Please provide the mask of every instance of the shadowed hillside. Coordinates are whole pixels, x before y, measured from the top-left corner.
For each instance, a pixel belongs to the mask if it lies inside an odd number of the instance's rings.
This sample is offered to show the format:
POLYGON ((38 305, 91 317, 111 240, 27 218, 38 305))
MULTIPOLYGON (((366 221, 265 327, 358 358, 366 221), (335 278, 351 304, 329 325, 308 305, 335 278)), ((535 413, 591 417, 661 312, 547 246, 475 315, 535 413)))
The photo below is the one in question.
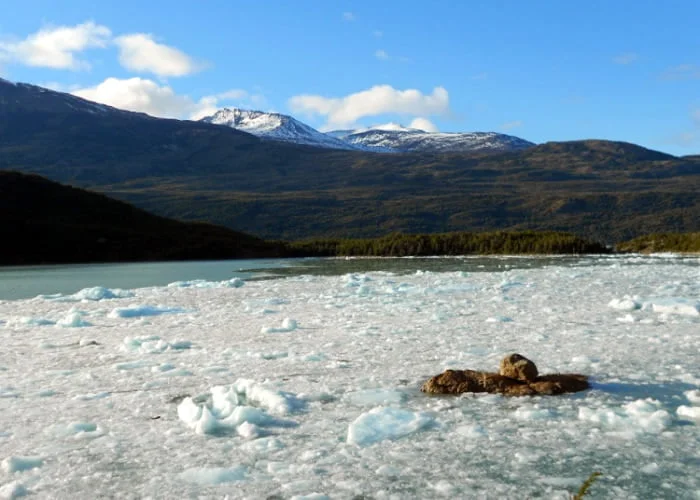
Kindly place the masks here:
POLYGON ((10 172, 0 172, 0 227, 7 240, 0 247, 0 265, 17 264, 163 260, 244 258, 282 255, 282 247, 229 229, 201 223, 184 223, 155 216, 122 202, 80 189, 60 185, 37 176, 10 172))

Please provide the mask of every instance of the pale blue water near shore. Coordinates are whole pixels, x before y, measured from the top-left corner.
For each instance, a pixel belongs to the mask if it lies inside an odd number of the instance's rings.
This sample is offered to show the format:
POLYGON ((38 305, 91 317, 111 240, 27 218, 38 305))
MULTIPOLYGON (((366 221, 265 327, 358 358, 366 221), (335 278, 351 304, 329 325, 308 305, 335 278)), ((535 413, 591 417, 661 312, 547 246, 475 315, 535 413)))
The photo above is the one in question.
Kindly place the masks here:
POLYGON ((262 259, 240 260, 126 263, 53 265, 0 267, 0 300, 11 300, 29 298, 42 294, 70 294, 82 289, 97 286, 126 289, 166 285, 173 282, 199 279, 209 281, 219 281, 237 278, 247 280, 304 274, 325 275, 336 275, 352 272, 384 271, 402 273, 408 273, 419 269, 440 272, 455 271, 484 272, 518 268, 542 267, 552 263, 573 264, 583 261, 578 257, 455 257, 451 258, 343 259, 262 259))

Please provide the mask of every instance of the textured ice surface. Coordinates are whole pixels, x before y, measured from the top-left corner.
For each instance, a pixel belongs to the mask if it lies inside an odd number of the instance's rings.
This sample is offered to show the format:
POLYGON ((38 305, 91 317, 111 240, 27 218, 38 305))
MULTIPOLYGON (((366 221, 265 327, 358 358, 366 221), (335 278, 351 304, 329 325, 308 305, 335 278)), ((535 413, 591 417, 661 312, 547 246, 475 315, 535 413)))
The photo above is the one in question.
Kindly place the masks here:
POLYGON ((700 487, 697 470, 700 441, 700 317, 694 313, 700 297, 700 260, 667 256, 590 257, 573 263, 549 259, 546 265, 509 269, 510 258, 493 259, 502 270, 485 272, 464 266, 470 272, 425 272, 417 267, 404 274, 359 271, 339 276, 311 275, 246 282, 244 287, 198 282, 125 291, 126 299, 95 292, 70 301, 39 299, 0 301, 0 464, 0 495, 45 498, 246 498, 326 496, 330 498, 568 498, 593 470, 604 474, 592 489, 592 498, 697 498, 700 487), (496 369, 503 354, 516 351, 534 360, 542 373, 574 371, 591 375, 593 390, 561 397, 508 398, 492 395, 430 397, 419 392, 421 382, 446 368, 496 369), (70 325, 89 322, 89 328, 47 327, 38 319, 70 325), (265 334, 263 328, 286 328, 289 333, 265 334))

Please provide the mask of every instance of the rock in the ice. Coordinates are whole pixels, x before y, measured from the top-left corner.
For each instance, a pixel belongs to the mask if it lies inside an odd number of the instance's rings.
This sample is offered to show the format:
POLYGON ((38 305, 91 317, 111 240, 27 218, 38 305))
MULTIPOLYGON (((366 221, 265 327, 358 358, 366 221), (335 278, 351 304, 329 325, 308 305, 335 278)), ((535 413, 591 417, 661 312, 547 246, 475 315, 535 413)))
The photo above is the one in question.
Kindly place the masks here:
POLYGON ((499 374, 502 376, 523 381, 534 381, 538 376, 538 370, 534 362, 516 353, 504 357, 500 363, 499 374))
POLYGON ((460 394, 469 392, 478 393, 494 393, 512 396, 545 395, 554 395, 581 391, 589 388, 588 378, 584 375, 576 374, 557 374, 538 376, 536 366, 532 362, 517 354, 506 356, 501 363, 501 373, 494 373, 470 370, 448 370, 427 380, 421 387, 421 391, 431 394, 460 394))

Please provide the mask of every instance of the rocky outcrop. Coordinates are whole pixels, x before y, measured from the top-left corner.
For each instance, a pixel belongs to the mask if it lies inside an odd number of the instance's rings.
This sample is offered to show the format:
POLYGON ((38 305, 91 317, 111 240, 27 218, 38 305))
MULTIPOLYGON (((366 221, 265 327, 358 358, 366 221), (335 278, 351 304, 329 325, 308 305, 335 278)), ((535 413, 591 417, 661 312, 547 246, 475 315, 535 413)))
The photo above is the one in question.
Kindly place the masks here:
POLYGON ((589 388, 588 377, 580 374, 554 374, 539 376, 536 365, 528 359, 518 354, 512 354, 507 356, 501 361, 499 373, 494 373, 470 370, 448 370, 427 380, 421 387, 421 391, 431 394, 461 394, 467 392, 481 393, 480 392, 501 394, 511 396, 546 395, 555 395, 581 391, 589 388))

